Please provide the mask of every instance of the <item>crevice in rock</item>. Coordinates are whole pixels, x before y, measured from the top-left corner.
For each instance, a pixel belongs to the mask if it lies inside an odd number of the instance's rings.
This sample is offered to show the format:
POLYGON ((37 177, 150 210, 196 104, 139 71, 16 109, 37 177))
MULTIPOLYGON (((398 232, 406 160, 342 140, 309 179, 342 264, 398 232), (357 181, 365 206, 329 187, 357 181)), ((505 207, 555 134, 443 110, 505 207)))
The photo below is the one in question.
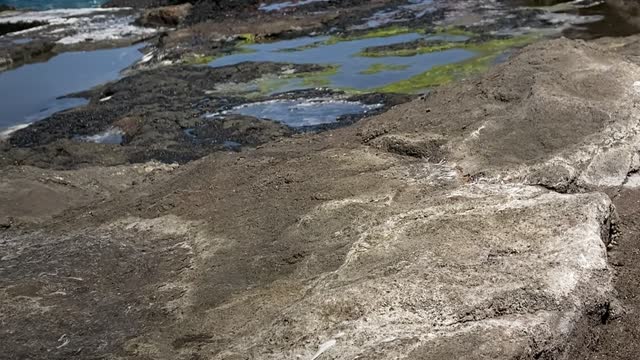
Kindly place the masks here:
POLYGON ((11 23, 9 22, 0 24, 0 36, 11 33, 25 30, 41 26, 47 25, 47 22, 39 21, 34 21, 30 22, 15 22, 11 23))
POLYGON ((547 190, 562 194, 572 194, 583 193, 586 189, 582 187, 577 184, 577 177, 575 177, 566 182, 554 184, 550 184, 539 182, 528 184, 535 186, 539 186, 547 190))
POLYGON ((436 138, 414 138, 398 135, 381 135, 364 142, 368 145, 381 150, 398 155, 412 157, 422 159, 426 159, 431 162, 436 163, 446 160, 445 156, 445 152, 442 148, 445 143, 444 140, 436 138))
POLYGON ((625 178, 621 185, 618 188, 615 195, 614 194, 614 199, 620 196, 622 192, 622 191, 628 183, 631 177, 640 173, 640 169, 637 168, 632 166, 627 173, 625 178))
POLYGON ((618 213, 615 207, 612 203, 609 210, 609 216, 605 220, 602 237, 603 240, 608 247, 616 244, 621 232, 620 229, 620 221, 618 213))

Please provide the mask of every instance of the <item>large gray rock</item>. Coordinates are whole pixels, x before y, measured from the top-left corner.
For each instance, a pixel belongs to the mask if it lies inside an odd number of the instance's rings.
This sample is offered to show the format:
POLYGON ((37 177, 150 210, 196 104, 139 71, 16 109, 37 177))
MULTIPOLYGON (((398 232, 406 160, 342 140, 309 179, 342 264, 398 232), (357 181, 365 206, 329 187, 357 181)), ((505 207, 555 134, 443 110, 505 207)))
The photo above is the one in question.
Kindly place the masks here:
MULTIPOLYGON (((173 284, 184 286, 187 294, 173 310, 186 315, 180 323, 178 332, 205 334, 197 343, 197 354, 208 354, 213 359, 365 359, 509 359, 561 353, 574 325, 584 314, 611 300, 611 275, 606 260, 606 244, 609 240, 611 208, 608 198, 604 194, 563 195, 532 187, 471 185, 439 193, 424 193, 425 186, 408 186, 401 195, 371 193, 321 204, 284 230, 278 243, 301 249, 293 272, 264 287, 248 287, 237 292, 220 305, 201 312, 196 309, 202 295, 197 288, 200 265, 213 261, 217 253, 236 254, 245 244, 228 238, 218 238, 203 251, 203 237, 188 242, 196 259, 193 270, 173 284), (337 243, 348 244, 344 256, 327 271, 323 271, 327 258, 319 251, 302 252, 309 243, 332 247, 337 243)), ((172 336, 161 330, 131 341, 127 346, 153 358, 176 358, 180 353, 170 346, 172 336)), ((244 259, 260 269, 260 257, 244 259)), ((185 345, 185 353, 194 350, 185 345)))
POLYGON ((607 317, 614 298, 606 248, 616 234, 616 216, 608 196, 602 193, 565 194, 545 188, 564 190, 617 187, 626 181, 628 171, 637 167, 637 115, 635 92, 639 68, 628 56, 593 44, 559 40, 532 46, 481 79, 460 83, 351 127, 321 134, 297 136, 238 154, 216 154, 180 168, 169 180, 153 181, 78 210, 67 210, 47 227, 25 232, 12 225, 0 233, 0 314, 3 357, 94 357, 147 359, 562 359, 574 327, 586 317, 607 317))
POLYGON ((624 56, 602 45, 560 39, 530 46, 504 64, 500 65, 482 79, 438 90, 426 99, 401 106, 368 123, 363 132, 365 142, 381 148, 387 147, 391 138, 397 149, 405 147, 424 148, 423 141, 438 145, 432 153, 462 169, 465 174, 490 181, 511 181, 542 185, 562 191, 580 188, 604 188, 621 186, 629 173, 638 169, 637 153, 640 148, 640 111, 636 105, 640 97, 640 67, 624 56))
MULTIPOLYGON (((260 179, 247 186, 210 182, 222 197, 210 211, 226 211, 226 216, 169 215, 147 218, 123 215, 111 208, 113 220, 94 228, 11 236, 0 233, 3 270, 0 304, 7 310, 1 318, 11 331, 5 334, 6 351, 14 355, 34 354, 34 349, 46 349, 58 356, 68 356, 83 347, 85 355, 119 354, 125 358, 182 359, 198 356, 219 359, 439 359, 448 358, 481 359, 537 358, 542 355, 560 358, 577 321, 608 306, 612 300, 611 273, 606 261, 606 246, 610 241, 615 217, 608 196, 598 193, 572 195, 555 193, 538 187, 515 185, 459 184, 457 172, 444 166, 417 163, 358 175, 358 184, 368 186, 343 198, 321 201, 308 209, 296 208, 294 199, 270 197, 252 209, 223 209, 225 198, 239 202, 257 194, 227 194, 225 187, 245 190, 261 183, 260 179), (259 214, 292 205, 298 216, 287 221, 287 214, 259 214), (38 334, 25 344, 19 340, 31 333, 38 334), (28 328, 19 324, 40 319, 28 328)), ((331 163, 346 168, 362 166, 362 151, 331 163)), ((369 154, 368 162, 381 164, 389 159, 369 154)), ((337 187, 355 179, 336 175, 337 187)), ((199 194, 203 189, 190 186, 184 190, 199 194)), ((151 201, 152 206, 165 207, 164 202, 151 201)), ((290 168, 294 161, 276 166, 290 168)), ((323 151, 317 157, 330 157, 323 151)))

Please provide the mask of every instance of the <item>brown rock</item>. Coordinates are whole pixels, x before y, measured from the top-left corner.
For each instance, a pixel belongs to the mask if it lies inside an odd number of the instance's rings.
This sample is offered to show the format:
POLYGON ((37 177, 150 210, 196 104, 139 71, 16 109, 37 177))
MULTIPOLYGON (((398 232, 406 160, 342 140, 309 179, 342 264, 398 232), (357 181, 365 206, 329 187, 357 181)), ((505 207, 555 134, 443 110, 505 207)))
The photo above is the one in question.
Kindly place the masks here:
POLYGON ((123 117, 115 122, 113 125, 118 128, 122 129, 127 136, 132 137, 136 135, 141 129, 142 125, 142 120, 137 117, 123 117))
POLYGON ((170 6, 154 8, 145 11, 141 17, 136 21, 139 25, 151 27, 175 27, 181 24, 184 20, 191 12, 192 6, 189 2, 181 5, 170 6))

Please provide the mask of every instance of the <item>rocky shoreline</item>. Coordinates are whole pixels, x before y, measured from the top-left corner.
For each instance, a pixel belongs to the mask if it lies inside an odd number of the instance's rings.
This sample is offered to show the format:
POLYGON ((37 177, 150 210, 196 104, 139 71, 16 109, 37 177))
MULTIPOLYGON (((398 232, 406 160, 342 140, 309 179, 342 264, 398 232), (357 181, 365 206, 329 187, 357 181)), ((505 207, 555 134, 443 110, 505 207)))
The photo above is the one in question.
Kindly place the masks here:
MULTIPOLYGON (((153 56, 129 69, 121 79, 75 95, 89 99, 88 105, 67 110, 5 136, 0 142, 0 320, 1 358, 216 359, 598 359, 627 359, 635 357, 640 265, 636 265, 640 187, 639 37, 541 40, 518 50, 480 75, 474 72, 424 93, 352 92, 324 87, 280 92, 265 91, 256 80, 293 77, 331 73, 327 65, 248 62, 214 68, 185 60, 196 55, 206 58, 227 53, 240 42, 270 35, 285 39, 313 33, 319 26, 346 26, 341 39, 361 38, 370 32, 347 28, 381 11, 369 2, 350 1, 319 16, 316 12, 335 3, 318 1, 293 11, 287 23, 275 21, 283 14, 263 14, 250 39, 243 30, 247 20, 230 15, 220 22, 194 21, 183 15, 176 30, 162 30, 144 52, 153 56), (299 127, 230 112, 242 105, 298 99, 326 99, 374 106, 370 112, 341 116, 329 124, 299 127), (120 137, 117 143, 82 141, 113 130, 120 137), (358 7, 351 21, 336 14, 358 7)), ((446 41, 418 41, 367 48, 369 52, 429 52, 447 45, 446 41)), ((224 6, 263 12, 254 1, 208 3, 211 13, 224 13, 224 6)), ((494 32, 487 37, 472 37, 467 46, 504 44, 504 39, 494 32)), ((171 3, 113 0, 109 5, 149 7, 171 3)), ((518 26, 541 24, 537 17, 518 26)))
MULTIPOLYGON (((28 32, 29 41, 5 47, 5 64, 10 67, 50 57, 68 51, 101 49, 145 41, 142 60, 127 70, 122 80, 81 93, 67 95, 89 99, 88 105, 61 112, 25 128, 9 129, 0 141, 0 164, 64 168, 92 165, 114 165, 155 160, 184 163, 218 150, 226 150, 224 140, 251 147, 298 132, 274 123, 257 119, 229 119, 231 130, 202 129, 209 137, 195 140, 186 133, 200 126, 210 127, 202 117, 208 113, 224 111, 233 106, 254 101, 324 95, 377 100, 387 109, 412 98, 404 94, 439 85, 484 71, 504 52, 534 42, 539 35, 516 35, 539 27, 541 33, 557 33, 576 20, 563 14, 548 18, 555 12, 528 7, 510 7, 499 1, 488 3, 470 0, 462 6, 443 1, 431 4, 436 7, 415 20, 412 11, 398 12, 405 2, 380 0, 373 2, 348 1, 340 4, 313 2, 274 12, 261 10, 257 1, 244 1, 239 4, 226 2, 202 2, 178 5, 154 3, 166 7, 146 9, 151 4, 136 2, 110 2, 102 9, 63 12, 64 17, 42 26, 42 31, 28 32), (330 65, 257 62, 225 67, 208 68, 203 65, 234 52, 252 51, 243 45, 306 36, 320 38, 327 31, 331 34, 326 43, 371 37, 433 32, 444 39, 469 38, 464 44, 456 40, 431 40, 379 46, 362 50, 373 59, 384 54, 403 57, 442 50, 467 48, 480 54, 478 60, 456 66, 437 68, 430 74, 386 87, 353 93, 352 89, 331 89, 322 76, 333 71, 330 65), (127 30, 111 38, 71 41, 98 31, 111 22, 99 20, 92 29, 79 31, 74 24, 93 23, 92 17, 103 19, 102 11, 127 30), (316 87, 317 91, 278 93, 267 88, 284 79, 296 79, 316 87), (77 138, 97 136, 112 130, 123 136, 122 142, 114 146, 77 142, 77 138), (380 28, 358 28, 364 19, 373 19, 380 28), (253 13, 250 19, 239 15, 244 10, 253 13), (250 93, 255 86, 260 90, 256 93, 250 93), (134 9, 110 6, 134 6, 134 9)), ((14 24, 16 19, 50 19, 60 15, 54 11, 0 16, 0 24, 14 24)), ((386 69, 382 63, 367 69, 371 74, 386 69)), ((341 125, 352 124, 358 117, 351 116, 340 120, 341 125)), ((322 130, 333 126, 321 126, 302 130, 322 130)))

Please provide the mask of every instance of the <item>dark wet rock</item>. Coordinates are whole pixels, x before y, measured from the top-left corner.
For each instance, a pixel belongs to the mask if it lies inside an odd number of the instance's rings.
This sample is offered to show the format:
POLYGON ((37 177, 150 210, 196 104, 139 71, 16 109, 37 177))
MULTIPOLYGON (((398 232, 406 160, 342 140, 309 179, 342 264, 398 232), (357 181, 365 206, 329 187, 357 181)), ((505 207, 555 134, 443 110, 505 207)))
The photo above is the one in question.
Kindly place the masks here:
POLYGON ((504 15, 497 17, 491 21, 474 24, 466 27, 467 30, 478 33, 489 33, 493 31, 508 31, 513 29, 526 28, 552 28, 556 26, 552 21, 540 18, 540 15, 546 12, 543 10, 528 8, 519 8, 506 11, 504 15))
POLYGON ((6 56, 0 56, 0 71, 2 71, 8 68, 13 65, 13 59, 12 61, 11 57, 4 55, 6 56))
POLYGON ((233 49, 237 41, 245 41, 244 35, 250 34, 252 40, 268 40, 289 39, 314 33, 331 32, 338 34, 347 30, 351 25, 365 17, 373 15, 376 11, 406 3, 404 0, 383 0, 374 2, 352 1, 334 1, 313 3, 295 8, 295 13, 267 12, 258 10, 259 1, 241 1, 239 5, 231 6, 229 2, 202 1, 194 4, 191 14, 186 21, 186 25, 160 39, 158 46, 163 59, 178 60, 192 53, 209 56, 216 56, 233 49), (320 11, 315 6, 320 6, 324 9, 320 11))
POLYGON ((276 122, 239 115, 229 115, 222 118, 204 122, 199 126, 189 130, 188 134, 196 143, 208 143, 212 145, 220 145, 227 147, 226 142, 234 142, 243 145, 247 145, 254 146, 278 139, 285 136, 289 136, 295 132, 292 129, 286 126, 276 122))
POLYGON ((13 221, 8 217, 0 217, 0 230, 5 230, 11 228, 12 224, 13 221))
POLYGON ((415 95, 404 94, 390 93, 367 93, 351 96, 353 97, 348 98, 353 101, 360 101, 366 104, 385 104, 386 107, 392 107, 409 101, 415 99, 415 95))
MULTIPOLYGON (((393 0, 389 1, 372 2, 367 6, 359 6, 356 4, 347 12, 343 12, 338 16, 325 22, 326 29, 335 29, 341 32, 352 32, 351 27, 355 25, 362 24, 364 19, 371 17, 378 12, 396 9, 398 5, 403 5, 407 2, 403 0, 393 0)), ((321 3, 313 3, 306 6, 328 6, 321 3)), ((326 4, 335 7, 338 2, 333 2, 331 1, 326 4)), ((370 29, 364 29, 359 31, 365 32, 370 29)), ((354 35, 358 33, 358 31, 353 31, 354 35)), ((361 1, 359 5, 364 5, 361 1)))
POLYGON ((452 44, 452 42, 443 40, 427 39, 421 38, 414 41, 377 46, 369 47, 363 49, 362 52, 367 53, 373 54, 383 52, 391 52, 401 50, 407 50, 423 48, 432 48, 436 49, 439 47, 443 47, 448 46, 452 44))
POLYGON ((0 36, 10 33, 21 31, 37 27, 42 26, 47 24, 47 22, 35 21, 29 22, 20 22, 4 23, 0 23, 0 36))
MULTIPOLYGON (((117 164, 129 162, 143 162, 153 159, 165 162, 187 162, 224 148, 224 141, 234 141, 243 145, 254 146, 291 134, 291 129, 277 123, 251 118, 233 118, 221 121, 204 119, 203 115, 225 110, 248 101, 241 97, 209 95, 208 91, 214 89, 217 84, 231 82, 247 82, 265 74, 278 73, 292 66, 272 63, 244 63, 233 66, 214 68, 203 66, 182 66, 164 67, 141 72, 81 94, 91 99, 90 105, 58 113, 12 134, 4 146, 0 162, 4 164, 28 164, 46 167, 72 167, 84 164, 117 164), (86 137, 92 137, 111 128, 121 129, 124 135, 122 145, 92 144, 71 140, 86 137), (197 136, 186 135, 188 130, 197 136), (112 149, 114 154, 109 154, 107 149, 112 149)), ((298 71, 323 70, 321 66, 309 65, 293 66, 298 71)))
POLYGON ((16 10, 15 7, 9 6, 10 5, 0 4, 0 12, 9 11, 11 11, 16 10))
POLYGON ((219 19, 227 17, 232 17, 245 16, 250 13, 256 12, 260 2, 259 0, 234 0, 230 1, 226 0, 199 0, 194 2, 194 6, 190 16, 188 17, 187 22, 193 24, 209 20, 219 19))
POLYGON ((128 112, 129 108, 121 105, 119 106, 107 106, 90 109, 83 107, 58 113, 45 120, 37 122, 26 128, 20 130, 16 132, 10 137, 9 142, 14 146, 23 148, 44 145, 48 144, 60 139, 69 139, 75 136, 93 135, 95 133, 105 130, 107 126, 113 123, 128 112))
POLYGON ((121 7, 144 8, 149 8, 174 5, 187 2, 187 0, 109 0, 101 6, 105 8, 116 7, 121 7))
POLYGON ((637 1, 629 0, 606 0, 606 3, 626 20, 640 27, 640 19, 637 17, 640 13, 640 5, 637 1))
POLYGON ((136 117, 144 119, 142 127, 151 126, 157 130, 190 127, 200 115, 242 103, 242 98, 207 96, 206 91, 214 88, 216 84, 227 82, 246 82, 265 74, 281 71, 283 65, 271 63, 247 63, 234 66, 215 68, 192 66, 165 67, 142 72, 96 89, 93 93, 84 93, 92 98, 90 106, 55 114, 50 118, 36 123, 13 134, 9 142, 18 147, 27 147, 46 144, 60 138, 69 138, 73 135, 88 135, 105 130, 109 126, 124 118, 136 117))
MULTIPOLYGON (((423 49, 427 51, 430 49, 435 52, 451 48, 455 48, 457 46, 464 47, 468 45, 479 44, 494 40, 507 40, 513 37, 509 35, 496 35, 482 32, 471 35, 470 34, 466 40, 463 38, 449 40, 441 39, 434 39, 422 38, 407 42, 370 47, 363 49, 363 53, 369 53, 373 54, 381 52, 392 52, 400 50, 419 50, 423 49)), ((435 31, 435 29, 427 31, 435 31)))
POLYGON ((51 42, 40 40, 35 40, 22 44, 13 44, 10 46, 0 47, 0 71, 10 67, 21 64, 48 60, 51 57, 55 55, 53 51, 55 47, 55 44, 51 42))

